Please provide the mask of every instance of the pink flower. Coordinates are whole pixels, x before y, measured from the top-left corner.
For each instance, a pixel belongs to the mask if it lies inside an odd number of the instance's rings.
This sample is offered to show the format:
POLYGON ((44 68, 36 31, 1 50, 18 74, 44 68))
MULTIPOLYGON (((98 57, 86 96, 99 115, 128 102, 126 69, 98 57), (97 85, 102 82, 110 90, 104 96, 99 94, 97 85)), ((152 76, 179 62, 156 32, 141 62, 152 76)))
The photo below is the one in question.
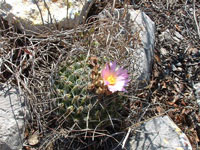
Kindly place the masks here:
POLYGON ((111 91, 113 93, 117 91, 126 91, 124 87, 127 86, 127 85, 129 81, 128 76, 128 71, 122 68, 118 68, 116 64, 116 61, 112 62, 108 63, 110 64, 106 64, 104 69, 102 70, 101 75, 103 79, 104 83, 104 85, 107 85, 110 92, 111 91))

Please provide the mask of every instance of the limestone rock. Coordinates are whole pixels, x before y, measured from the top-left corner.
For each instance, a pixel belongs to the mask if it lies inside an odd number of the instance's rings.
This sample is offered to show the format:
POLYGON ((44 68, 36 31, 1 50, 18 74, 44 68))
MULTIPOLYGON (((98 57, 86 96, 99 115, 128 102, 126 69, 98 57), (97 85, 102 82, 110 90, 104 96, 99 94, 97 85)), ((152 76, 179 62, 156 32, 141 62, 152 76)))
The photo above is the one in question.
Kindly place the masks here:
POLYGON ((19 94, 18 90, 14 88, 6 87, 0 84, 0 149, 3 150, 20 150, 22 147, 23 139, 24 121, 23 106, 22 108, 23 102, 23 100, 18 96, 19 94))
POLYGON ((153 60, 154 56, 154 52, 155 32, 155 24, 145 13, 140 10, 135 10, 130 6, 128 7, 131 7, 126 10, 124 8, 118 9, 114 9, 114 11, 110 10, 105 10, 99 14, 100 18, 105 19, 110 18, 112 21, 119 22, 121 27, 119 30, 121 35, 127 35, 123 38, 127 38, 128 33, 129 34, 133 34, 130 36, 136 36, 134 40, 130 41, 129 45, 127 48, 129 52, 130 58, 123 61, 131 62, 130 63, 128 67, 129 67, 133 74, 132 73, 132 78, 139 82, 139 87, 143 87, 149 81, 152 69, 153 60), (136 43, 133 42, 136 42, 136 40, 140 41, 136 43))
POLYGON ((200 110, 200 82, 195 84, 194 83, 193 87, 195 91, 195 96, 197 100, 197 103, 199 107, 199 112, 200 110))
MULTIPOLYGON (((0 51, 4 49, 2 49, 3 47, 3 42, 0 40, 0 51)), ((0 68, 2 64, 2 58, 0 58, 0 68)), ((0 39, 2 38, 0 34, 0 39)))
POLYGON ((168 116, 162 116, 153 119, 142 124, 136 132, 136 134, 132 137, 130 139, 129 143, 127 147, 128 150, 164 150, 192 150, 191 144, 186 136, 177 126, 168 116))
POLYGON ((0 15, 10 23, 14 23, 17 27, 23 31, 26 31, 26 33, 31 33, 35 32, 40 33, 44 32, 44 30, 49 30, 54 29, 56 28, 60 30, 61 29, 72 28, 76 25, 80 24, 85 18, 86 17, 89 10, 94 1, 95 0, 13 0, 1 0, 0 3, 0 15))

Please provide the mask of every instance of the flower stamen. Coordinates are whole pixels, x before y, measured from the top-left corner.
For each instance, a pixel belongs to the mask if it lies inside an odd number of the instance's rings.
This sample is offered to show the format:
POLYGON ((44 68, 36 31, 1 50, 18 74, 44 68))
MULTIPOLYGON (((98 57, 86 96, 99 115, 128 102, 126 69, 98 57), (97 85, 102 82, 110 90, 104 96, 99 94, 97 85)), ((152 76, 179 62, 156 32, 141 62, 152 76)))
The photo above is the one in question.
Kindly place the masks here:
POLYGON ((114 85, 116 82, 116 77, 112 75, 110 75, 109 77, 108 75, 107 81, 108 81, 110 85, 114 85))

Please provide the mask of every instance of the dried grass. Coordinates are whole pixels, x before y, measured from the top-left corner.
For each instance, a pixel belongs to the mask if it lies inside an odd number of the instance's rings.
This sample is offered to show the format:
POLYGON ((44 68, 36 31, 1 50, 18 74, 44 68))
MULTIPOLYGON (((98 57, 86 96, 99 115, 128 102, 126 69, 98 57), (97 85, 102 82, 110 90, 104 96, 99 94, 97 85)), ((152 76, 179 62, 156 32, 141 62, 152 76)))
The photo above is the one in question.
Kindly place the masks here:
MULTIPOLYGON (((120 22, 120 26, 116 20, 98 20, 96 15, 87 19, 87 24, 80 26, 75 29, 62 31, 52 31, 51 33, 31 35, 22 34, 13 27, 6 24, 4 20, 1 20, 1 39, 2 47, 0 47, 0 81, 18 87, 23 96, 25 93, 27 99, 26 103, 30 119, 25 121, 30 130, 39 131, 39 135, 42 140, 39 149, 46 149, 52 147, 52 144, 57 147, 62 146, 70 149, 87 148, 91 145, 102 145, 102 143, 97 143, 91 139, 97 137, 104 143, 102 149, 108 149, 111 147, 119 148, 127 139, 127 133, 129 130, 112 134, 96 130, 75 130, 61 127, 62 123, 65 122, 65 115, 58 118, 51 114, 58 108, 54 108, 56 99, 51 97, 52 78, 61 62, 65 60, 70 59, 72 55, 83 53, 93 56, 102 57, 106 56, 112 60, 117 59, 121 65, 126 66, 131 72, 130 62, 133 54, 125 48, 130 46, 130 39, 127 39, 127 34, 133 37, 131 33, 127 32, 124 36, 120 34, 125 22, 120 22), (87 142, 73 136, 80 134, 81 137, 90 139, 87 142), (56 122, 58 126, 51 126, 51 122, 56 122), (118 139, 118 134, 122 137, 120 142, 118 139), (114 143, 118 143, 118 145, 111 145, 114 143)), ((199 82, 199 69, 195 64, 199 64, 199 57, 195 55, 191 58, 192 52, 189 48, 200 48, 198 25, 200 15, 196 13, 190 14, 189 8, 195 8, 199 10, 200 4, 194 1, 176 2, 178 1, 141 1, 133 3, 133 7, 142 9, 157 23, 156 42, 155 48, 156 56, 153 73, 150 85, 136 94, 137 88, 130 84, 130 94, 126 95, 131 102, 131 112, 127 119, 134 126, 130 126, 133 130, 140 124, 149 119, 158 115, 169 114, 179 126, 189 136, 194 148, 198 148, 198 144, 197 140, 192 141, 192 139, 197 138, 197 127, 194 123, 199 123, 194 116, 199 115, 192 89, 193 83, 199 82), (163 41, 159 40, 159 34, 168 28, 173 31, 180 31, 184 37, 184 41, 180 43, 168 40, 163 41), (183 71, 179 72, 172 71, 171 64, 175 64, 176 60, 180 60, 183 65, 183 71), (161 55, 159 50, 163 47, 167 49, 168 55, 165 56, 161 55), (184 86, 184 90, 177 91, 179 85, 184 86), (189 126, 186 119, 193 120, 193 123, 189 126), (180 96, 176 101, 172 101, 177 95, 180 96), (189 118, 190 114, 192 114, 192 118, 189 118), (198 29, 194 31, 193 27, 198 29), (179 58, 183 55, 183 59, 179 58), (190 75, 187 79, 188 74, 190 75)), ((128 26, 125 30, 129 30, 128 26)), ((137 37, 137 33, 133 36, 137 37)), ((138 44, 136 37, 136 45, 138 44)))
MULTIPOLYGON (((25 95, 26 99, 26 103, 29 119, 26 121, 28 132, 38 132, 41 140, 38 149, 46 149, 52 146, 52 144, 59 149, 65 148, 72 149, 85 149, 88 147, 95 147, 103 149, 111 147, 115 147, 115 149, 119 149, 123 142, 123 147, 127 139, 126 131, 121 132, 117 131, 110 131, 110 134, 107 130, 103 131, 96 129, 82 129, 75 124, 71 127, 64 127, 63 125, 66 121, 67 117, 65 113, 61 116, 57 116, 55 112, 59 107, 55 105, 58 98, 52 98, 53 88, 52 81, 60 65, 63 61, 70 60, 75 55, 85 54, 89 57, 94 56, 101 58, 107 57, 109 60, 119 60, 118 63, 132 71, 129 65, 133 58, 132 57, 133 53, 127 50, 132 40, 134 41, 133 46, 138 44, 137 39, 133 40, 132 37, 136 37, 138 33, 134 32, 135 36, 130 31, 130 26, 126 26, 126 22, 120 21, 112 18, 112 13, 110 19, 102 19, 95 16, 88 18, 87 23, 71 30, 46 32, 45 34, 36 34, 28 35, 20 33, 20 31, 15 31, 14 27, 8 27, 3 26, 1 31, 3 44, 0 52, 1 56, 1 69, 0 74, 1 78, 1 82, 6 82, 19 88, 21 94, 25 95), (126 32, 126 34, 121 34, 122 30, 126 32), (122 139, 126 136, 125 140, 122 139)), ((132 96, 129 95, 128 98, 132 100, 132 96)), ((130 87, 134 87, 133 83, 130 87)), ((0 21, 5 22, 5 19, 0 21)))

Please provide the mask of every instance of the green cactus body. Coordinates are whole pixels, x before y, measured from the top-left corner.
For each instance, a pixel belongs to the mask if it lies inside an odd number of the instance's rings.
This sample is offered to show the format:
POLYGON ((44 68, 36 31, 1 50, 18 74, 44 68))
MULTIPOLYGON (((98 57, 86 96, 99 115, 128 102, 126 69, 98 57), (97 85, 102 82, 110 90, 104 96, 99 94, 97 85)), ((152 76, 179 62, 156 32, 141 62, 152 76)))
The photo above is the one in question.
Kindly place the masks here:
POLYGON ((99 87, 94 86, 93 89, 89 89, 90 85, 92 84, 92 80, 90 76, 92 72, 92 67, 90 67, 89 61, 85 61, 86 57, 82 56, 77 56, 69 61, 67 61, 61 64, 55 81, 54 88, 55 86, 56 96, 60 98, 57 102, 59 108, 59 112, 57 113, 61 115, 64 114, 67 116, 66 123, 68 127, 74 126, 72 125, 76 123, 80 128, 85 129, 93 129, 97 128, 100 129, 113 125, 112 119, 116 119, 123 121, 123 116, 120 115, 123 110, 123 105, 127 102, 125 102, 124 98, 119 98, 116 94, 112 95, 98 94, 94 91, 99 87))

